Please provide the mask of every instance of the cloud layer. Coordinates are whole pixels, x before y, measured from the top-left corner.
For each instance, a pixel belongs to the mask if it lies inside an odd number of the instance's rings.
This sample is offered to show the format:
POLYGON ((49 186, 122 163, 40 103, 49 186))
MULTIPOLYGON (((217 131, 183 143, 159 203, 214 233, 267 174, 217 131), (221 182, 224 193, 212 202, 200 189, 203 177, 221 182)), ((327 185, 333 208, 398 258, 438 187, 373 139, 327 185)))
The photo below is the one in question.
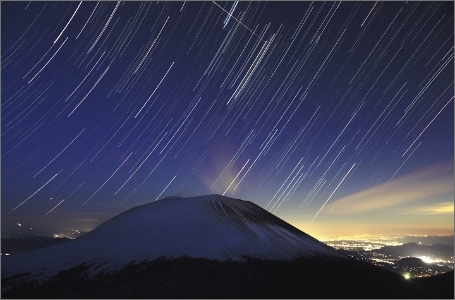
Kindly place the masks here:
MULTIPOLYGON (((445 172, 449 164, 445 163, 432 166, 428 168, 411 173, 390 181, 364 190, 336 200, 325 206, 325 212, 331 211, 330 214, 355 214, 380 210, 418 202, 424 200, 439 199, 443 198, 445 201, 431 205, 427 205, 423 208, 414 209, 410 207, 409 212, 438 214, 443 213, 453 213, 453 202, 446 202, 453 198, 454 189, 452 173, 445 172)), ((453 170, 453 166, 449 167, 453 170)))

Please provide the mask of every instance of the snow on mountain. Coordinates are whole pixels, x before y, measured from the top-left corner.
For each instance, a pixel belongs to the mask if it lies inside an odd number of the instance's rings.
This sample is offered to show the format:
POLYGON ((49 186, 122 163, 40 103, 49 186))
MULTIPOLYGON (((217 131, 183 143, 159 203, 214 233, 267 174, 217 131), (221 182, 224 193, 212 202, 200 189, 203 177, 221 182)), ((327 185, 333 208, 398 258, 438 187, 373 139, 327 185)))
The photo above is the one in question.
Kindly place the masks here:
POLYGON ((64 269, 70 269, 83 263, 91 265, 90 272, 95 273, 120 269, 129 263, 137 263, 162 257, 170 258, 184 256, 222 260, 242 260, 243 256, 266 259, 292 260, 298 257, 323 257, 337 259, 346 258, 330 247, 322 243, 251 202, 230 198, 219 195, 211 195, 190 198, 170 197, 133 208, 107 221, 83 236, 71 241, 25 253, 2 257, 2 278, 27 271, 41 279, 54 275, 64 269))

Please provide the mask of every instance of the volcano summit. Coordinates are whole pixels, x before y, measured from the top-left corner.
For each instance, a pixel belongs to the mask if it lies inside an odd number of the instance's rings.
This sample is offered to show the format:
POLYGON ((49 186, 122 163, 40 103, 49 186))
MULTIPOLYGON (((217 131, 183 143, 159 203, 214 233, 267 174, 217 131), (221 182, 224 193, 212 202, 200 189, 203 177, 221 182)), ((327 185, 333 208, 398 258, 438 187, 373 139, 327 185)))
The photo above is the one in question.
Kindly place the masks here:
MULTIPOLYGON (((171 197, 133 208, 107 221, 88 233, 74 240, 28 252, 2 257, 2 298, 9 298, 122 298, 269 298, 368 297, 401 297, 410 287, 402 286, 402 276, 354 260, 329 247, 251 202, 215 195, 189 198, 171 197)), ((421 290, 419 294, 408 294, 412 297, 425 295, 421 290)))

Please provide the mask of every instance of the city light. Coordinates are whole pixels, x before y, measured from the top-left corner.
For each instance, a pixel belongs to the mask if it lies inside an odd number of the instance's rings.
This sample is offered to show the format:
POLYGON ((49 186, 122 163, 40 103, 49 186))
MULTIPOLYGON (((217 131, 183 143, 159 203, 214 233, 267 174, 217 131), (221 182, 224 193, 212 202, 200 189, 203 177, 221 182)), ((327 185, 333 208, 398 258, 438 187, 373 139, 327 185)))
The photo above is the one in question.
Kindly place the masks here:
POLYGON ((432 263, 438 262, 429 257, 425 256, 419 256, 418 258, 422 260, 423 262, 431 264, 432 263))
MULTIPOLYGON (((387 246, 391 249, 396 247, 404 246, 404 235, 355 235, 339 237, 335 236, 328 236, 320 240, 330 246, 342 251, 349 256, 355 259, 368 262, 374 265, 399 274, 406 278, 425 277, 437 275, 448 271, 453 270, 454 262, 453 256, 441 255, 443 254, 430 253, 423 248, 419 251, 415 251, 412 256, 403 247, 400 251, 398 247, 395 251, 381 251, 382 248, 387 246), (419 259, 426 264, 415 266, 406 261, 400 261, 410 257, 414 257, 419 259)), ((417 247, 429 247, 420 242, 416 241, 417 247)), ((426 236, 418 236, 423 238, 426 236)))

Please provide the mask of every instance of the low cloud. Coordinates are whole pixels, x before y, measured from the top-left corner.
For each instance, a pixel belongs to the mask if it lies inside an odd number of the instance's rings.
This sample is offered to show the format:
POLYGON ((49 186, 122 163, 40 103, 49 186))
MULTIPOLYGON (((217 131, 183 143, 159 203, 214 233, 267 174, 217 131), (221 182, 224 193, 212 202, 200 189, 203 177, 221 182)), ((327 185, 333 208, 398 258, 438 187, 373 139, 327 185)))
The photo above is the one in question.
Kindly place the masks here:
POLYGON ((432 205, 419 207, 407 210, 401 214, 426 214, 426 215, 430 214, 435 215, 448 214, 453 215, 454 211, 454 202, 442 202, 444 203, 439 203, 432 205))
MULTIPOLYGON (((347 196, 334 201, 325 206, 325 211, 331 210, 331 214, 353 214, 381 210, 392 207, 396 207, 433 199, 445 196, 448 199, 453 199, 453 195, 454 189, 452 172, 442 176, 449 166, 447 164, 439 164, 401 177, 347 196)), ((450 209, 453 214, 453 203, 446 202, 445 204, 428 206, 421 209, 422 214, 426 208, 428 212, 437 213, 447 213, 450 209)))

